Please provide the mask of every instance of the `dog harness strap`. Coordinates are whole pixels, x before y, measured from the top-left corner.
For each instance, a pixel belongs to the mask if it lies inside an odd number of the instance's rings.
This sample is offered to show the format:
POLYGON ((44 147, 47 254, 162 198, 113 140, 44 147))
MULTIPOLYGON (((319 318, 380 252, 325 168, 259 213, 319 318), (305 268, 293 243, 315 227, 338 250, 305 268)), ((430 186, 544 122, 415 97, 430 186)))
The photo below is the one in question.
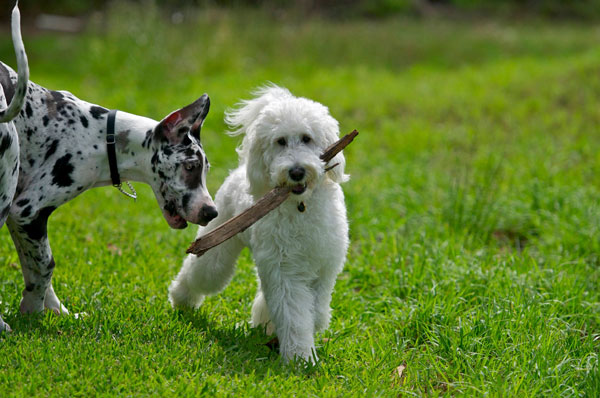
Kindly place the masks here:
POLYGON ((115 122, 117 110, 113 109, 109 111, 107 119, 107 132, 106 139, 107 149, 107 153, 110 171, 110 174, 113 186, 120 187, 121 183, 119 174, 118 169, 116 155, 116 147, 115 122))

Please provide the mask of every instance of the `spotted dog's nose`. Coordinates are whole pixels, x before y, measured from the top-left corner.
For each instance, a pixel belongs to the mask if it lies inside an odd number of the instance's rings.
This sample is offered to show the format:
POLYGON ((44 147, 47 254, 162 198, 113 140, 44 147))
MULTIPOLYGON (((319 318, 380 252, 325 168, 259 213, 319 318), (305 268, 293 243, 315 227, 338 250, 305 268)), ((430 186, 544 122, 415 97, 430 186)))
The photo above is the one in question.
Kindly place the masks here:
POLYGON ((208 222, 217 217, 218 216, 218 212, 215 206, 203 205, 200 211, 200 214, 203 220, 207 222, 208 222))
POLYGON ((304 178, 305 174, 306 173, 304 168, 299 166, 294 166, 296 167, 292 167, 289 171, 289 174, 290 178, 294 181, 300 181, 304 178))

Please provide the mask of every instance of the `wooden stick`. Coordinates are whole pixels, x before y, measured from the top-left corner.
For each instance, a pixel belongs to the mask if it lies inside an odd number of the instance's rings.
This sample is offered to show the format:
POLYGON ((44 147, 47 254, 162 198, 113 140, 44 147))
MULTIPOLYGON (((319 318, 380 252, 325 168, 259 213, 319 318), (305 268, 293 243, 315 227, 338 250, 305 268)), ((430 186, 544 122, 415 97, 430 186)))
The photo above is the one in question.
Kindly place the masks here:
POLYGON ((199 238, 187 249, 187 253, 191 253, 200 256, 209 249, 222 243, 238 233, 243 231, 264 216, 277 207, 290 196, 290 187, 277 187, 269 192, 255 203, 255 204, 238 215, 230 219, 205 235, 199 238))
MULTIPOLYGON (((200 237, 190 245, 186 252, 200 256, 211 248, 220 244, 229 239, 238 233, 243 231, 277 207, 289 197, 291 191, 289 187, 276 187, 266 194, 253 205, 238 215, 230 219, 205 235, 200 237)), ((359 134, 355 129, 351 132, 326 149, 320 158, 326 163, 347 146, 359 134)))
POLYGON ((358 134, 358 130, 353 130, 351 133, 347 134, 339 140, 327 148, 324 152, 319 158, 326 163, 330 161, 336 155, 348 145, 349 145, 358 134))

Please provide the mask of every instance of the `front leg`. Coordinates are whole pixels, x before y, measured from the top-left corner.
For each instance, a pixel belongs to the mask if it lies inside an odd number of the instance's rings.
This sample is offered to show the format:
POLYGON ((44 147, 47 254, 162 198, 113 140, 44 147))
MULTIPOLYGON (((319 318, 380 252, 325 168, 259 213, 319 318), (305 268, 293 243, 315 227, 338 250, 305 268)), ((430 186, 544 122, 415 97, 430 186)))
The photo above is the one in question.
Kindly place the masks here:
POLYGON ((331 316, 331 310, 330 306, 334 284, 335 284, 335 277, 325 280, 318 279, 313 285, 315 297, 314 301, 315 315, 315 331, 320 332, 325 330, 328 328, 331 316))
MULTIPOLYGON (((274 326, 280 345, 280 355, 287 361, 297 357, 314 363, 318 360, 314 344, 314 333, 313 294, 306 280, 291 273, 286 275, 282 272, 279 264, 266 263, 257 259, 257 264, 262 293, 267 307, 270 319, 274 326)), ((264 323, 265 319, 253 319, 253 324, 264 323)), ((253 307, 253 315, 258 314, 253 307)))
POLYGON ((20 309, 21 313, 33 313, 42 312, 45 307, 57 313, 69 313, 60 302, 54 293, 51 283, 52 276, 55 265, 47 235, 47 220, 54 208, 43 208, 32 218, 26 222, 22 220, 9 217, 7 224, 19 256, 22 271, 25 283, 20 309))

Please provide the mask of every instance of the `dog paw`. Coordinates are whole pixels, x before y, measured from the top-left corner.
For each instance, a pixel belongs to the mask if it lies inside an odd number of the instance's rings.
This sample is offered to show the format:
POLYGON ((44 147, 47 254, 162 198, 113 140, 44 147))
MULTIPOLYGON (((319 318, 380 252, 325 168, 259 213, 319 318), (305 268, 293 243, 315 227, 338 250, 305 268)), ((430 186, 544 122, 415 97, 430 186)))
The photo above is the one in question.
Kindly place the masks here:
POLYGON ((58 302, 54 302, 48 303, 46 300, 45 305, 45 309, 52 312, 57 315, 69 315, 70 313, 68 310, 62 303, 58 302))
POLYGON ((0 333, 8 333, 12 332, 12 330, 9 324, 5 323, 0 317, 0 333))
POLYGON ((318 356, 314 347, 303 349, 287 350, 280 346, 280 353, 283 359, 287 363, 292 362, 308 364, 312 365, 316 365, 319 360, 318 356))
POLYGON ((173 282, 169 289, 169 301, 174 309, 195 309, 199 308, 205 299, 205 295, 195 295, 190 292, 182 283, 173 282))

